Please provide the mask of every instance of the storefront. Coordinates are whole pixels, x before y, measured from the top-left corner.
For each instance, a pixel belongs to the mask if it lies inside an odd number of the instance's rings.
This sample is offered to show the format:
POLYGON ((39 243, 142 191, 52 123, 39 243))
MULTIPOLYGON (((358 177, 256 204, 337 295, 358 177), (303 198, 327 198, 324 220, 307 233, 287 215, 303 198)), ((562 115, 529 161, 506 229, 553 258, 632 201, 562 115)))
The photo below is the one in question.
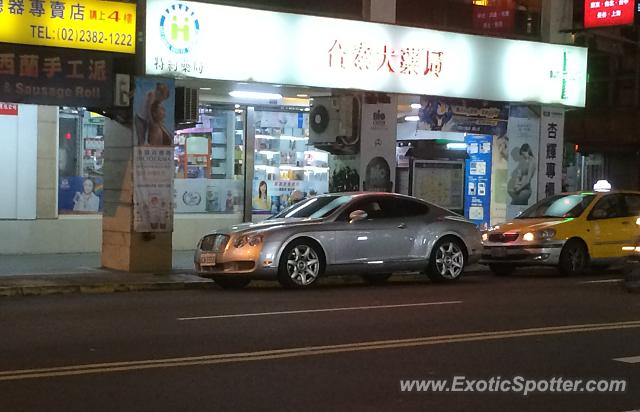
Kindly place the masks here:
POLYGON ((132 71, 135 47, 136 4, 100 1, 84 1, 76 4, 51 4, 43 2, 13 2, 0 9, 0 114, 0 127, 3 132, 3 149, 0 155, 0 173, 3 177, 0 189, 0 254, 97 251, 100 247, 101 227, 101 213, 103 205, 102 174, 104 150, 103 115, 113 116, 118 105, 125 107, 129 102, 118 98, 117 92, 124 89, 116 83, 117 73, 125 75, 125 85, 132 71))
MULTIPOLYGON (((388 190, 410 193, 458 210, 487 223, 513 215, 542 196, 560 191, 561 156, 552 156, 555 143, 542 144, 544 116, 557 108, 585 105, 586 49, 575 47, 465 35, 389 25, 272 12, 201 3, 152 0, 147 3, 146 75, 175 78, 177 87, 197 91, 199 114, 186 121, 190 127, 176 133, 176 231, 189 220, 202 222, 203 217, 192 212, 217 214, 202 228, 186 233, 192 240, 211 227, 258 219, 288 205, 293 189, 308 194, 352 190, 388 190), (412 160, 421 160, 410 176, 396 160, 396 147, 402 145, 410 147, 412 160), (189 141, 205 138, 208 143, 189 153, 189 141)), ((553 139, 562 137, 555 129, 553 139)))

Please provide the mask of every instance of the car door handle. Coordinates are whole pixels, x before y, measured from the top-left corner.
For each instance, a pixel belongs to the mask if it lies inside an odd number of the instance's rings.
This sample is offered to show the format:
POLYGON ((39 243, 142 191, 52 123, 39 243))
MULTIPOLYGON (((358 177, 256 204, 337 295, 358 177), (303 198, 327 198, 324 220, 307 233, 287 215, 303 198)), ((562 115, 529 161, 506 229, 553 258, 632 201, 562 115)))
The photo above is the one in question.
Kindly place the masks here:
POLYGON ((397 226, 397 227, 401 229, 405 229, 407 227, 405 223, 402 223, 397 226))

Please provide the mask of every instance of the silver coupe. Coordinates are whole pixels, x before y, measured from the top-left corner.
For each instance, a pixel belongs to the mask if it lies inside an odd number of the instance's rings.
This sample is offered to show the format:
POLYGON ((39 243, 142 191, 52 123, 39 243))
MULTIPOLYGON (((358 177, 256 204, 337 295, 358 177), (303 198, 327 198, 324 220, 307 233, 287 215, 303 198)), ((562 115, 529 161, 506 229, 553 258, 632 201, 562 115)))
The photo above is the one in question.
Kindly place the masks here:
POLYGON ((198 243, 194 258, 196 271, 201 276, 211 278, 222 288, 242 288, 253 279, 277 279, 284 287, 299 288, 311 286, 322 276, 336 274, 359 274, 372 283, 383 282, 394 272, 425 272, 434 281, 454 281, 462 276, 465 266, 478 260, 482 249, 481 234, 474 224, 453 212, 412 197, 388 193, 361 192, 322 195, 306 199, 259 223, 238 224, 227 231, 216 231, 203 237, 198 243))

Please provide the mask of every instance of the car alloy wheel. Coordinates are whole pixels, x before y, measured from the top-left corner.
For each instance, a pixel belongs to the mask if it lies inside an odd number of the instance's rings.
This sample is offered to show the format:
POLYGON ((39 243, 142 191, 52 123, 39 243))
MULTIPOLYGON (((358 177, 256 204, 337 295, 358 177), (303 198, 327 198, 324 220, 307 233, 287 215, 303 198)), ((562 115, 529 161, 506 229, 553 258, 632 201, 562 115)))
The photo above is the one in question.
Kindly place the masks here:
POLYGON ((451 238, 445 238, 437 243, 434 248, 429 264, 428 276, 435 281, 452 281, 458 279, 463 273, 465 261, 465 254, 463 247, 459 241, 451 238))
POLYGON ((287 274, 294 283, 299 286, 307 286, 315 282, 320 272, 320 260, 316 251, 310 246, 306 244, 298 244, 289 251, 286 264, 287 274))
POLYGON ((583 243, 578 240, 570 240, 564 247, 561 253, 560 260, 560 271, 566 275, 578 275, 584 272, 588 266, 589 258, 588 253, 583 243))

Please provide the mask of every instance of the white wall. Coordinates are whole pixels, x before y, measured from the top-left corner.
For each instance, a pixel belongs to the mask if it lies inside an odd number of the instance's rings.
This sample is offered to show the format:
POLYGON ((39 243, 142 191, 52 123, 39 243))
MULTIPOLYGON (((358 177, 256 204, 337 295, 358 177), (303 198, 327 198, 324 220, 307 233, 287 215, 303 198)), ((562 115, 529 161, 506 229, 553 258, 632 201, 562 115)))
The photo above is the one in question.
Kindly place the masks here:
POLYGON ((36 219, 37 165, 37 105, 18 105, 18 116, 0 116, 0 174, 0 219, 36 219))

